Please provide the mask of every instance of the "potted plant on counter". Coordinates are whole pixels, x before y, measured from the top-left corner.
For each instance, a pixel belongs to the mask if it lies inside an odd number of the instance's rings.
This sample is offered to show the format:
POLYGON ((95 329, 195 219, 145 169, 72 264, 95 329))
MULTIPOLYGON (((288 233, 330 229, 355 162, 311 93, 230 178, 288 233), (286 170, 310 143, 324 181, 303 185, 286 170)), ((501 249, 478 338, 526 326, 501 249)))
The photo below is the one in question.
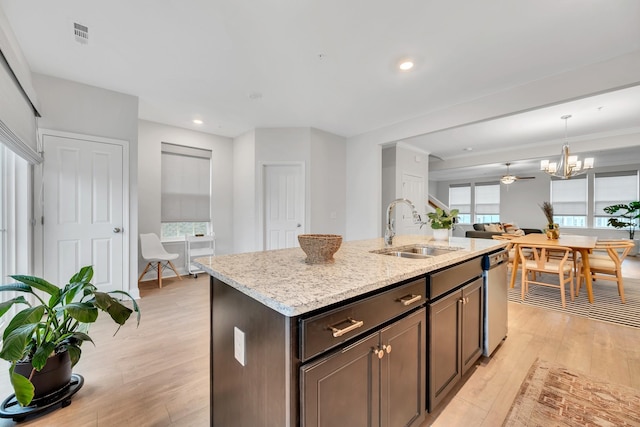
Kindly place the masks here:
POLYGON ((448 238, 449 232, 453 227, 456 221, 459 210, 457 209, 453 209, 447 213, 446 211, 440 208, 436 208, 434 212, 427 213, 431 227, 433 230, 434 240, 445 240, 448 238))
POLYGON ((137 324, 140 320, 140 311, 136 301, 125 291, 101 292, 90 282, 93 276, 93 268, 88 265, 72 276, 68 284, 61 288, 39 277, 22 275, 10 276, 20 283, 0 286, 0 292, 21 292, 30 295, 29 302, 22 294, 0 304, 0 316, 4 315, 15 305, 28 305, 24 309, 18 312, 9 319, 3 335, 3 343, 0 358, 10 362, 9 377, 15 393, 15 398, 21 406, 37 405, 38 399, 51 394, 68 386, 71 378, 71 368, 79 361, 81 354, 80 345, 86 341, 93 342, 88 333, 88 326, 97 320, 99 311, 107 312, 115 323, 119 325, 117 331, 130 317, 134 310, 137 314, 137 324), (112 295, 118 296, 123 295, 131 299, 132 309, 127 307, 112 295), (50 384, 51 379, 60 384, 50 384))

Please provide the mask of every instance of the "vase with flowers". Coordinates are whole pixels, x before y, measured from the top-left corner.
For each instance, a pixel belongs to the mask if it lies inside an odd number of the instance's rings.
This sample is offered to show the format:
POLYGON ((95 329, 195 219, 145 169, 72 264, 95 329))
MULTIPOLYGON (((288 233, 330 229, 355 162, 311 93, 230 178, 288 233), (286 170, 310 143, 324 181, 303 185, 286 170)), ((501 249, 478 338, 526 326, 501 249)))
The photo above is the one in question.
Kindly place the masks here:
POLYGON ((554 222, 553 215, 553 207, 551 203, 545 201, 540 206, 547 220, 547 228, 545 228, 545 232, 548 239, 559 239, 559 225, 554 222))

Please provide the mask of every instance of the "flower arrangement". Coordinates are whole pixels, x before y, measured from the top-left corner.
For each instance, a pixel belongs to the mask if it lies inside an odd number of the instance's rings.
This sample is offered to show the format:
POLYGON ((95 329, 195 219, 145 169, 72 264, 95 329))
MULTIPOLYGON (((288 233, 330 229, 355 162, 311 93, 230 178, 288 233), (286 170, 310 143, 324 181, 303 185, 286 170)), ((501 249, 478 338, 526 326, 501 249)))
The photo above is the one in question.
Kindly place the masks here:
POLYGON ((555 224, 553 218, 553 208, 552 203, 544 201, 540 206, 547 220, 547 224, 549 225, 549 228, 553 228, 554 224, 555 224))
POLYGON ((547 227, 545 230, 548 239, 559 239, 559 225, 556 223, 554 223, 553 212, 553 207, 551 203, 544 201, 540 206, 547 220, 547 227))

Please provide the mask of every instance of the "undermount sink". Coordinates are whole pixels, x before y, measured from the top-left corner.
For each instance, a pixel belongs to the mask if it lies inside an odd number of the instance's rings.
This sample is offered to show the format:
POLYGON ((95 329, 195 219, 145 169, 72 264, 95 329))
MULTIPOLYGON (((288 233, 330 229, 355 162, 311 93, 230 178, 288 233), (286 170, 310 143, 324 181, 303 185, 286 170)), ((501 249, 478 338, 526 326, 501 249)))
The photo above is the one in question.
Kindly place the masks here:
POLYGON ((389 251, 387 252, 381 252, 381 254, 399 257, 406 258, 420 259, 431 258, 434 256, 430 255, 422 254, 410 252, 392 251, 389 251))
POLYGON ((401 247, 393 248, 375 251, 375 253, 397 257, 417 259, 424 259, 446 254, 459 250, 459 248, 426 246, 424 245, 413 245, 401 247))

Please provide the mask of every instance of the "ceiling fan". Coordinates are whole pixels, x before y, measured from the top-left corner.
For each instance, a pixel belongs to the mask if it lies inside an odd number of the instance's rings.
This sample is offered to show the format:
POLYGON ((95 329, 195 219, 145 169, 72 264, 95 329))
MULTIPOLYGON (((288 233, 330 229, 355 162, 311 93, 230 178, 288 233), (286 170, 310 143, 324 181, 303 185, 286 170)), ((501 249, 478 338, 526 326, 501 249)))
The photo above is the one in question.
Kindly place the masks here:
POLYGON ((509 169, 511 163, 506 163, 507 169, 507 173, 501 177, 500 182, 503 184, 508 185, 513 183, 517 180, 535 179, 535 176, 521 177, 513 175, 510 174, 509 169))

